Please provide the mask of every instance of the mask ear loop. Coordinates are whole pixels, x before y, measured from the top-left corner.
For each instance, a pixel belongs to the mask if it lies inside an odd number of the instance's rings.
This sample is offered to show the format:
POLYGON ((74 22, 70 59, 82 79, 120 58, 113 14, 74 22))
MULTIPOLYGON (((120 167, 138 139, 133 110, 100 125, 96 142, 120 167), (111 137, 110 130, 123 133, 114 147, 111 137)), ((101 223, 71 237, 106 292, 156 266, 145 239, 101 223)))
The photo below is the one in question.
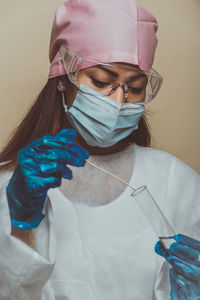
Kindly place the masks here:
POLYGON ((60 93, 61 93, 63 105, 65 112, 69 111, 68 110, 67 104, 66 104, 64 91, 65 91, 63 84, 60 80, 57 87, 57 88, 60 93))

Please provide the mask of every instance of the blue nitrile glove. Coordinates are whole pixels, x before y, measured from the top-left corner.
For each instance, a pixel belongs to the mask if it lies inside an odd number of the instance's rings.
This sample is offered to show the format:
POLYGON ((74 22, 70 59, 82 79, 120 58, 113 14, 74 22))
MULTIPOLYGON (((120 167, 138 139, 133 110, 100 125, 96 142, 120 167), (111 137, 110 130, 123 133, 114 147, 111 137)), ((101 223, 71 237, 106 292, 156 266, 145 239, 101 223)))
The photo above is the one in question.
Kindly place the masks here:
POLYGON ((85 166, 85 160, 89 158, 89 154, 85 149, 74 143, 76 136, 76 132, 71 129, 63 129, 54 137, 47 135, 42 138, 38 139, 19 151, 18 156, 18 160, 12 177, 7 187, 7 196, 11 219, 11 223, 13 227, 17 227, 24 230, 29 230, 38 226, 43 218, 44 216, 42 212, 47 193, 49 188, 53 188, 61 186, 61 178, 72 179, 72 171, 66 166, 67 164, 79 167, 85 166))
POLYGON ((200 300, 200 241, 191 238, 181 234, 179 234, 173 237, 176 242, 172 243, 168 251, 168 256, 165 249, 160 241, 156 242, 155 249, 156 253, 166 258, 167 262, 173 266, 170 270, 171 297, 171 300, 200 300))

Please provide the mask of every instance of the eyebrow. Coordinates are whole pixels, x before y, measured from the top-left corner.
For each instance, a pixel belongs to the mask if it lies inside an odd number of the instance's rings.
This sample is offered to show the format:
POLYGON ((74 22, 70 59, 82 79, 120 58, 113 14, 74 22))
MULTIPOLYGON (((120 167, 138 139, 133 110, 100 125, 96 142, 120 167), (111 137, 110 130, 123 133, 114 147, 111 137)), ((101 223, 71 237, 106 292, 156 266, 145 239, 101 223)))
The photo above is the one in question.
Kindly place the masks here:
MULTIPOLYGON (((120 76, 116 73, 117 72, 111 71, 111 70, 104 67, 100 65, 99 65, 95 68, 99 68, 110 74, 116 78, 120 76)), ((128 82, 133 80, 134 81, 135 81, 142 77, 145 77, 145 74, 139 73, 141 74, 134 75, 130 77, 127 81, 128 82)))
POLYGON ((99 65, 96 67, 99 68, 105 71, 110 74, 116 78, 119 76, 116 72, 112 71, 111 70, 99 65))

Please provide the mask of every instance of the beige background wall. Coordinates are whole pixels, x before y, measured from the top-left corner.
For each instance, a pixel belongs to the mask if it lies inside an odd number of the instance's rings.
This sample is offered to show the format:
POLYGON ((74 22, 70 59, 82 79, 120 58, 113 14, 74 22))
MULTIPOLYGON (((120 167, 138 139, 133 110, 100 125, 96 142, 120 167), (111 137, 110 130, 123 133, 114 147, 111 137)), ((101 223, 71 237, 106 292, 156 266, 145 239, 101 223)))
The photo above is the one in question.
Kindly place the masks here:
MULTIPOLYGON (((200 98, 199 94, 200 78, 200 0, 138 0, 138 3, 150 10, 156 15, 159 23, 158 37, 159 41, 154 67, 164 76, 163 86, 155 101, 149 105, 150 112, 150 121, 154 138, 154 146, 175 155, 184 161, 200 173, 200 144, 199 137, 200 125, 199 121, 200 107, 200 98)), ((1 1, 0 22, 1 22, 0 31, 1 40, 0 71, 0 145, 2 146, 11 131, 19 121, 46 81, 49 67, 48 58, 48 47, 52 22, 55 10, 63 1, 59 0, 47 1, 36 0, 32 1, 20 0, 1 1)))

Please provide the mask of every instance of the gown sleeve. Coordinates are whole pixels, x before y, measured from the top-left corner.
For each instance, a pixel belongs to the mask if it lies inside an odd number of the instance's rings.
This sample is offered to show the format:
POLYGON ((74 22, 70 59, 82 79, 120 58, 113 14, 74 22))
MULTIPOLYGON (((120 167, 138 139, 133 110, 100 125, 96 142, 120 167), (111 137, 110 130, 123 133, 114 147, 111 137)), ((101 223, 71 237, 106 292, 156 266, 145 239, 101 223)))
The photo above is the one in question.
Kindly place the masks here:
POLYGON ((46 216, 41 223, 38 228, 34 229, 35 245, 31 248, 17 238, 11 235, 11 228, 9 211, 7 203, 6 188, 12 173, 0 174, 0 246, 0 300, 45 300, 54 299, 54 297, 48 297, 45 291, 48 284, 47 282, 53 269, 55 261, 54 254, 54 236, 52 222, 53 224, 53 216, 50 202, 47 198, 45 212, 46 216))
MULTIPOLYGON (((196 239, 200 241, 200 176, 192 169, 187 165, 178 159, 174 157, 170 161, 170 165, 168 175, 168 179, 166 183, 166 193, 164 209, 164 214, 166 215, 176 234, 180 233, 196 239)), ((158 263, 157 276, 155 284, 155 294, 152 300, 165 300, 170 299, 169 292, 170 292, 169 275, 170 266, 165 260, 165 259, 158 256, 158 263)))

